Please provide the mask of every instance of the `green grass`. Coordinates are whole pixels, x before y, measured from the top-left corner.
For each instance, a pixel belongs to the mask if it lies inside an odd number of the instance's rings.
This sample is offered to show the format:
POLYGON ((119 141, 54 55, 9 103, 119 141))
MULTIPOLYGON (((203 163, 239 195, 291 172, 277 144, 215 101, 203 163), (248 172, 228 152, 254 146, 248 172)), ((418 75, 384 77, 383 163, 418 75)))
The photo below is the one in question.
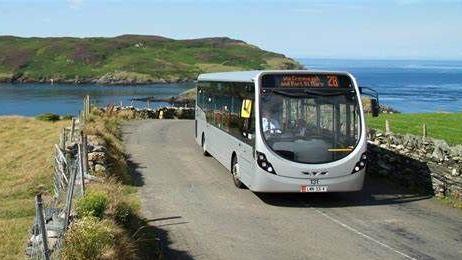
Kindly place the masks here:
POLYGON ((34 195, 39 191, 50 191, 52 180, 52 157, 53 146, 57 141, 60 132, 63 127, 69 125, 69 121, 49 122, 36 120, 32 118, 14 117, 0 117, 0 145, 1 149, 0 160, 0 259, 23 259, 25 247, 31 225, 35 214, 34 201, 34 195))
POLYGON ((269 52, 237 40, 226 38, 212 38, 192 40, 176 40, 150 36, 127 35, 111 38, 25 38, 6 36, 0 36, 0 81, 7 81, 14 76, 19 77, 23 80, 36 81, 48 81, 52 78, 57 82, 78 79, 83 82, 101 77, 109 73, 121 73, 125 75, 137 75, 136 78, 158 80, 163 79, 173 81, 180 79, 195 79, 199 73, 232 70, 269 69, 292 69, 302 67, 299 63, 280 54, 269 52))
POLYGON ((120 125, 127 119, 132 118, 130 114, 118 114, 104 113, 98 110, 94 110, 86 123, 84 130, 86 134, 95 135, 104 142, 108 152, 108 172, 103 182, 93 182, 88 185, 86 195, 76 202, 77 220, 70 228, 70 232, 66 234, 66 241, 73 241, 77 242, 65 244, 61 258, 68 259, 142 259, 145 253, 149 253, 149 259, 155 259, 159 252, 157 245, 156 238, 154 233, 145 234, 144 230, 149 224, 139 215, 140 203, 137 187, 133 186, 134 182, 128 166, 121 136, 120 125), (101 230, 105 231, 106 236, 111 235, 114 239, 100 243, 97 234, 101 230), (97 217, 88 222, 87 217, 97 217), (85 222, 91 224, 90 228, 85 222))
POLYGON ((395 133, 405 134, 408 133, 416 135, 422 135, 422 125, 426 123, 428 136, 433 138, 446 140, 450 144, 462 144, 462 113, 423 113, 421 114, 382 114, 378 117, 374 118, 369 116, 366 118, 368 127, 382 130, 383 131, 385 127, 385 120, 388 120, 390 124, 390 130, 395 133))

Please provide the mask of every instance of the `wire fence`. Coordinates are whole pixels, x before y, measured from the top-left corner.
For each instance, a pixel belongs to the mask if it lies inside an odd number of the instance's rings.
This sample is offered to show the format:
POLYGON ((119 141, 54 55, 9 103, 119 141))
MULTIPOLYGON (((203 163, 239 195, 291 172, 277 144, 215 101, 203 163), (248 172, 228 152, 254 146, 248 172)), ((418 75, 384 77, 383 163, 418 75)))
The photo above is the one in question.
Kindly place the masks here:
POLYGON ((62 130, 59 143, 55 145, 53 160, 54 171, 53 184, 53 195, 50 197, 45 197, 41 194, 37 194, 35 199, 36 215, 31 232, 32 233, 26 251, 26 255, 31 259, 59 259, 59 255, 64 243, 64 235, 72 221, 73 215, 73 202, 78 198, 85 194, 85 181, 97 178, 89 173, 88 160, 88 151, 87 138, 83 131, 86 120, 90 113, 90 97, 86 96, 83 103, 83 109, 78 119, 73 118, 71 126, 62 130))

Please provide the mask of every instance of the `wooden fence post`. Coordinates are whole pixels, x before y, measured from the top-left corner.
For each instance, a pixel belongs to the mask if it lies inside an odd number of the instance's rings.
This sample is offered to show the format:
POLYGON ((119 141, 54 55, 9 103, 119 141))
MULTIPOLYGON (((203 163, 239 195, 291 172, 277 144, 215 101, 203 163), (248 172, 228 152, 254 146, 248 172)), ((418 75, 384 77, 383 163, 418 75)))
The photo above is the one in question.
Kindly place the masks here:
POLYGON ((424 125, 423 123, 422 128, 423 133, 422 133, 424 138, 428 137, 427 136, 427 127, 425 123, 424 125))
POLYGON ((86 115, 84 116, 88 117, 90 113, 90 96, 88 95, 86 95, 85 102, 85 113, 86 115))
POLYGON ((75 122, 76 120, 73 116, 71 124, 70 140, 72 142, 74 141, 75 129, 75 122))
POLYGON ((65 130, 64 128, 61 132, 59 142, 59 146, 61 150, 65 150, 66 141, 65 134, 65 130))
POLYGON ((75 169, 71 167, 70 178, 66 200, 65 212, 64 226, 64 230, 66 230, 68 226, 69 222, 69 218, 72 206, 72 199, 74 191, 75 182, 77 173, 77 169, 75 169))
POLYGON ((385 120, 385 134, 390 134, 391 133, 390 129, 390 125, 388 120, 385 120))
POLYGON ((82 185, 82 196, 84 193, 84 176, 89 174, 88 155, 88 149, 87 145, 88 145, 86 133, 85 135, 83 131, 81 131, 81 149, 79 153, 81 157, 81 164, 82 168, 81 175, 83 184, 82 185))
POLYGON ((50 259, 49 252, 47 236, 46 225, 44 217, 43 205, 43 201, 41 195, 42 194, 37 194, 36 197, 36 208, 38 220, 40 231, 42 235, 42 241, 44 253, 44 259, 49 260, 50 259))
POLYGON ((78 150, 79 168, 79 173, 81 180, 81 194, 83 197, 85 190, 85 186, 84 179, 85 181, 84 175, 85 177, 84 170, 84 159, 83 152, 83 144, 78 144, 78 150))

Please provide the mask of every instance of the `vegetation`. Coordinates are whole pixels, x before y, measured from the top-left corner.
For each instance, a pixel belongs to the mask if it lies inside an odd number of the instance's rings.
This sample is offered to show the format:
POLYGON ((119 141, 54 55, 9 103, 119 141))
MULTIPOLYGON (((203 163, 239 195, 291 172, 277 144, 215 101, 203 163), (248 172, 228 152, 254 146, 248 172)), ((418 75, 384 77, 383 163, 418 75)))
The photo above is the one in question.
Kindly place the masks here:
POLYGON ((62 252, 62 259, 101 259, 104 253, 109 250, 115 241, 114 226, 110 221, 100 221, 96 218, 90 216, 86 216, 74 223, 72 227, 66 235, 66 245, 62 252))
POLYGON ((84 131, 88 134, 96 135, 104 141, 108 150, 109 175, 100 183, 92 183, 88 186, 85 196, 78 201, 76 209, 79 217, 70 227, 70 231, 66 236, 66 243, 62 255, 63 259, 126 259, 143 258, 144 254, 152 258, 159 256, 155 234, 149 227, 148 223, 139 216, 139 201, 133 179, 130 172, 124 152, 119 127, 123 120, 132 118, 130 114, 116 114, 104 113, 96 109, 92 112, 84 131), (99 240, 100 235, 107 238, 99 240))
POLYGON ((462 209, 462 198, 458 198, 451 196, 444 196, 446 197, 438 198, 436 199, 441 202, 452 207, 462 209))
POLYGON ((61 255, 63 259, 132 259, 136 257, 138 251, 136 242, 131 235, 134 232, 128 224, 136 218, 139 206, 135 191, 127 186, 122 185, 118 182, 112 179, 108 179, 103 183, 93 183, 88 187, 88 191, 84 197, 78 202, 77 210, 78 214, 78 219, 72 224, 68 233, 66 233, 65 242, 66 242, 61 255), (125 208, 121 211, 130 212, 131 215, 126 215, 125 223, 118 222, 121 215, 120 208, 125 208), (82 205, 85 205, 86 209, 81 213, 82 205))
POLYGON ((8 36, 0 36, 0 81, 43 82, 48 82, 52 79, 56 82, 79 82, 126 83, 172 82, 195 79, 199 73, 235 70, 262 69, 290 69, 301 68, 300 64, 280 54, 265 51, 241 41, 228 38, 209 38, 190 40, 175 40, 157 36, 124 35, 112 38, 24 38, 8 36))
POLYGON ((367 118, 367 127, 379 129, 384 131, 385 125, 385 120, 388 120, 390 124, 390 129, 392 132, 404 134, 408 133, 416 135, 422 135, 422 125, 426 124, 428 136, 433 138, 446 140, 449 144, 462 144, 462 113, 424 113, 420 114, 382 114, 378 117, 374 118, 369 116, 367 118))
POLYGON ((37 116, 36 115, 36 119, 40 120, 45 121, 55 122, 60 120, 60 116, 56 114, 50 113, 44 113, 46 114, 41 114, 37 116))
POLYGON ((124 120, 133 119, 135 115, 133 111, 128 111, 124 113, 113 114, 101 113, 100 110, 94 109, 86 125, 85 132, 89 135, 95 135, 101 138, 105 143, 108 150, 107 157, 108 155, 108 167, 109 176, 127 185, 133 184, 133 180, 129 173, 129 168, 127 164, 127 159, 124 151, 122 137, 119 127, 124 120))
POLYGON ((69 121, 60 121, 55 123, 36 120, 32 118, 14 117, 0 117, 0 145, 1 149, 0 160, 0 259, 24 259, 24 251, 30 228, 35 215, 34 196, 37 192, 42 191, 46 193, 51 191, 52 183, 52 156, 53 146, 56 142, 63 127, 70 125, 69 121))
POLYGON ((79 217, 89 217, 87 216, 95 217, 101 219, 103 218, 103 215, 106 210, 108 202, 108 196, 104 192, 98 191, 91 191, 77 201, 76 206, 76 212, 79 217))

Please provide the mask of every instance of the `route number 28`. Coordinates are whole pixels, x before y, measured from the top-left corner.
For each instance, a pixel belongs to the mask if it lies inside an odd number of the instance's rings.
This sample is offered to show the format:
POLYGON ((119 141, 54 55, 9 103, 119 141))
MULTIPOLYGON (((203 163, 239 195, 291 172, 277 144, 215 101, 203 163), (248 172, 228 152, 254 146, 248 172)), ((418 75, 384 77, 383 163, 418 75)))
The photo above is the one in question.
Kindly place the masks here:
POLYGON ((332 87, 336 88, 339 87, 338 79, 337 76, 327 76, 328 83, 328 87, 332 87))

